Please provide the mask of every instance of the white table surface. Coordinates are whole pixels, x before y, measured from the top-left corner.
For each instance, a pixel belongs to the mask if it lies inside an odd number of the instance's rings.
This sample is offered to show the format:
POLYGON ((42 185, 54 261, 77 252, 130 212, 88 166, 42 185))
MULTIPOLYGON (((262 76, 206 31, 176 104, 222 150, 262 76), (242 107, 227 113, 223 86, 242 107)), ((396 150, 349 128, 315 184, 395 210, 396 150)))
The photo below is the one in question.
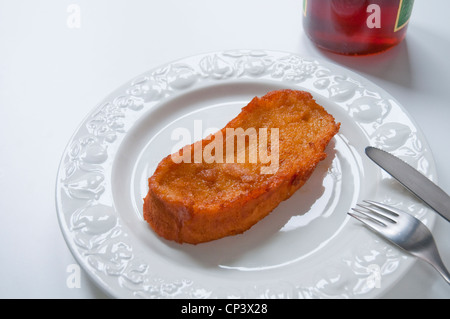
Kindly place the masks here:
MULTIPOLYGON (((0 257, 0 298, 107 298, 105 294, 82 271, 80 287, 71 288, 67 284, 69 266, 76 263, 65 243, 57 221, 54 194, 57 168, 63 151, 73 132, 92 108, 120 85, 147 70, 175 59, 206 52, 233 49, 265 49, 291 52, 337 63, 364 76, 389 92, 404 106, 425 134, 435 159, 439 185, 450 194, 450 97, 450 27, 448 19, 450 4, 449 0, 416 1, 406 39, 398 47, 379 55, 358 58, 335 55, 319 50, 307 40, 302 27, 302 0, 166 0, 162 1, 116 0, 59 0, 25 1, 0 0, 0 257), (71 3, 80 9, 79 28, 69 28, 68 17, 73 13, 71 3)), ((450 288, 431 267, 419 261, 411 270, 385 297, 390 298, 450 298, 450 288)), ((450 224, 439 218, 434 232, 445 262, 450 267, 450 224)))

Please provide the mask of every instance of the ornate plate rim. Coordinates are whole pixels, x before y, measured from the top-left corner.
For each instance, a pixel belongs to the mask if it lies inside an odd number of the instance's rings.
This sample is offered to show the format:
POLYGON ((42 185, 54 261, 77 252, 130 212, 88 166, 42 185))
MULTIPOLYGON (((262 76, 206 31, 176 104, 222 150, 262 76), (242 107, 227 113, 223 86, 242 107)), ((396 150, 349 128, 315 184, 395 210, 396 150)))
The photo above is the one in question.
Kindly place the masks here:
MULTIPOLYGON (((93 280, 111 297, 193 297, 205 297, 192 292, 177 294, 192 283, 175 282, 155 290, 146 281, 147 271, 143 265, 129 263, 133 258, 132 247, 115 242, 108 255, 114 265, 109 267, 91 254, 83 255, 83 251, 95 249, 96 245, 118 237, 124 239, 128 235, 119 233, 120 222, 109 209, 98 201, 105 189, 104 177, 99 173, 108 156, 107 149, 126 135, 127 128, 121 120, 133 112, 136 119, 142 110, 150 107, 203 81, 226 81, 239 79, 253 81, 267 80, 302 86, 306 82, 344 108, 358 119, 360 128, 370 131, 372 146, 379 146, 398 155, 436 182, 436 175, 434 161, 426 139, 406 110, 386 91, 355 72, 329 62, 320 61, 316 58, 302 57, 294 53, 270 50, 229 50, 199 54, 175 60, 138 75, 114 91, 93 109, 79 125, 64 150, 58 169, 55 191, 57 215, 63 236, 72 254, 93 280), (404 132, 398 132, 397 141, 386 143, 388 138, 378 131, 385 125, 386 130, 397 130, 389 125, 389 117, 393 106, 410 120, 414 133, 405 125, 404 132), (80 216, 85 211, 91 208, 93 203, 101 205, 102 222, 92 225, 80 216), (84 206, 69 213, 64 211, 62 196, 68 196, 84 206), (116 286, 112 288, 109 278, 116 278, 116 286), (362 109, 363 104, 374 108, 362 109), (129 288, 117 291, 118 286, 129 288), (368 84, 373 90, 365 89, 368 84), (408 143, 407 150, 401 149, 408 143), (75 238, 75 233, 81 236, 75 238)), ((316 291, 312 293, 299 291, 295 297, 332 297, 325 292, 316 291)), ((434 216, 424 207, 418 217, 425 218, 430 229, 434 224, 434 216)), ((414 258, 402 258, 404 271, 396 280, 400 279, 413 264, 414 258)), ((373 288, 356 297, 379 296, 373 288)), ((344 292, 333 297, 349 297, 344 292)))

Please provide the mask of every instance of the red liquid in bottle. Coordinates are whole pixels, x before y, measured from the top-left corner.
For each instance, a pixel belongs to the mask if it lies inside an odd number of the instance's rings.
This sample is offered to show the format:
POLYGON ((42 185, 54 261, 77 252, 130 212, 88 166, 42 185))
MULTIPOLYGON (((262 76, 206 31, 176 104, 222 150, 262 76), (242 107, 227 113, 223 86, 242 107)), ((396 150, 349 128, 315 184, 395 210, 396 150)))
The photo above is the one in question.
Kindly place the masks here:
POLYGON ((306 34, 317 46, 336 53, 351 55, 363 55, 381 52, 399 43, 404 39, 414 0, 304 0, 304 11, 303 24, 306 34))

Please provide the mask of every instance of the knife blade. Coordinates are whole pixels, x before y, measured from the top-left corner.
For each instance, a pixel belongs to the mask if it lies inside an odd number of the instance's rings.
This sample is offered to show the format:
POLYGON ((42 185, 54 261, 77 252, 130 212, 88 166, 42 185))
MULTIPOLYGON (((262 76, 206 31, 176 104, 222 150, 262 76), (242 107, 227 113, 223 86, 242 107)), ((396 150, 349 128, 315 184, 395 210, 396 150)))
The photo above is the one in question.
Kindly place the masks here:
POLYGON ((407 163, 395 156, 387 152, 374 147, 368 146, 365 150, 366 155, 378 165, 396 179, 411 192, 424 202, 444 218, 450 222, 450 196, 434 183, 407 163))

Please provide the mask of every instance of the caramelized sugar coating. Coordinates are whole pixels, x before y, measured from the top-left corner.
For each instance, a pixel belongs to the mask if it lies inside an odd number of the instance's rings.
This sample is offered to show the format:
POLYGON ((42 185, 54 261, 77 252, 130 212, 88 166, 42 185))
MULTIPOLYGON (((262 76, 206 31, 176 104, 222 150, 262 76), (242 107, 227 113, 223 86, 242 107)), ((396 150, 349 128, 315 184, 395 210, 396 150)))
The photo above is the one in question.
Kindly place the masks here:
POLYGON ((149 179, 149 191, 144 200, 144 217, 157 234, 167 239, 182 243, 197 244, 244 232, 267 215, 281 202, 287 199, 307 181, 318 163, 326 157, 325 148, 329 142, 338 131, 340 123, 335 123, 335 119, 314 101, 310 93, 302 91, 287 90, 271 91, 261 98, 256 97, 232 120, 220 131, 210 137, 183 148, 177 153, 168 156, 161 161, 153 175, 149 179), (250 134, 245 139, 245 144, 238 145, 237 138, 231 137, 235 142, 233 148, 227 148, 227 129, 236 132, 240 129, 250 134), (267 133, 267 138, 263 139, 264 129, 267 133))

